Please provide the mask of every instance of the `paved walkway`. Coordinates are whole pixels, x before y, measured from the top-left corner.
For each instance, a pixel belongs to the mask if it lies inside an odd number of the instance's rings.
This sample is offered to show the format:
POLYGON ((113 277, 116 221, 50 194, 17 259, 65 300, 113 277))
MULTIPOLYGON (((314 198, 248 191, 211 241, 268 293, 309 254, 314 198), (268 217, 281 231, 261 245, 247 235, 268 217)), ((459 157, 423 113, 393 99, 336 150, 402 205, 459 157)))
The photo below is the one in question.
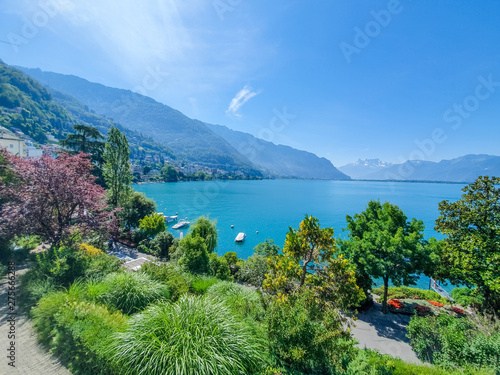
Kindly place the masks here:
POLYGON ((389 313, 384 315, 382 312, 382 304, 376 303, 368 310, 358 314, 358 319, 355 323, 357 327, 352 329, 353 336, 359 341, 358 347, 378 350, 381 354, 388 354, 402 359, 406 362, 418 363, 422 363, 412 349, 406 336, 406 327, 412 317, 406 315, 389 313))
MULTIPOLYGON (((7 288, 7 278, 3 277, 0 282, 0 374, 5 375, 71 375, 70 371, 60 364, 60 362, 45 349, 38 344, 36 334, 33 328, 32 322, 25 316, 21 315, 17 309, 15 329, 15 352, 15 368, 8 365, 9 360, 6 355, 10 346, 11 339, 8 338, 10 327, 8 320, 10 316, 9 315, 7 288)), ((19 276, 27 270, 19 270, 16 274, 16 290, 19 286, 19 276)))

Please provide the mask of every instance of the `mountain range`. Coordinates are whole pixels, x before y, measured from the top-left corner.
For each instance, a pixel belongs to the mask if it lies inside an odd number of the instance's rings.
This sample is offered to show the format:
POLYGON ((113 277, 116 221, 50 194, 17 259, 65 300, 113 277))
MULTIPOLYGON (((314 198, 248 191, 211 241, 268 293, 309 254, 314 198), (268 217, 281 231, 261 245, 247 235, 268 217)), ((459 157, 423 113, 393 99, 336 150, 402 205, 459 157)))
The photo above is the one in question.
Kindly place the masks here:
MULTIPOLYGON (((22 71, 51 88, 72 97, 97 114, 112 119, 125 127, 147 136, 171 149, 176 156, 192 163, 232 171, 238 170, 250 175, 258 175, 282 177, 349 180, 348 176, 337 170, 330 161, 309 152, 297 150, 287 146, 278 145, 258 139, 246 133, 234 132, 226 128, 189 118, 177 110, 143 95, 127 90, 112 88, 74 76, 18 67, 22 71), (259 147, 250 153, 240 147, 242 137, 247 141, 259 147)), ((64 107, 65 102, 58 102, 64 107)))
POLYGON ((343 172, 350 175, 353 179, 370 180, 443 181, 450 182, 472 182, 478 177, 483 175, 500 177, 500 156, 486 155, 482 154, 476 155, 471 154, 448 160, 444 160, 437 162, 414 160, 398 164, 384 163, 377 159, 365 160, 359 160, 356 162, 338 168, 343 172))
POLYGON ((106 134, 110 127, 114 126, 125 132, 130 144, 133 157, 140 158, 147 154, 156 154, 183 164, 194 164, 234 172, 240 172, 248 176, 280 177, 347 180, 351 178, 363 180, 390 180, 471 182, 481 175, 500 176, 500 157, 489 155, 466 155, 458 158, 436 162, 414 160, 398 164, 385 163, 378 159, 361 159, 338 169, 328 160, 312 153, 265 141, 247 133, 231 130, 225 126, 211 124, 189 118, 180 112, 150 98, 130 91, 108 87, 73 76, 44 72, 38 69, 13 68, 0 61, 0 125, 9 128, 18 128, 42 144, 50 133, 60 139, 73 130, 72 126, 77 123, 97 127, 102 134, 106 134))

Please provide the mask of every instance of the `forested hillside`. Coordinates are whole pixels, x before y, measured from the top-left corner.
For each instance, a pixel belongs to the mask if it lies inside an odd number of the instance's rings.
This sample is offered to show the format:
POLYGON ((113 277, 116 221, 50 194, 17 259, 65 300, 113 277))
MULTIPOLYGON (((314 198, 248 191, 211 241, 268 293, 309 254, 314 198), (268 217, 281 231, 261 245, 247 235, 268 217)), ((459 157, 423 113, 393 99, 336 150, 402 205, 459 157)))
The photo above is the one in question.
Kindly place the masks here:
POLYGON ((166 147, 138 133, 125 128, 121 125, 109 119, 91 112, 75 99, 70 96, 48 89, 34 79, 28 76, 19 70, 9 66, 0 60, 0 125, 9 129, 16 128, 32 138, 37 142, 43 144, 47 142, 47 135, 52 135, 58 139, 64 138, 66 134, 73 132, 73 124, 80 124, 96 127, 104 136, 112 125, 125 132, 130 143, 132 157, 139 158, 152 153, 158 153, 175 160, 175 154, 166 147))

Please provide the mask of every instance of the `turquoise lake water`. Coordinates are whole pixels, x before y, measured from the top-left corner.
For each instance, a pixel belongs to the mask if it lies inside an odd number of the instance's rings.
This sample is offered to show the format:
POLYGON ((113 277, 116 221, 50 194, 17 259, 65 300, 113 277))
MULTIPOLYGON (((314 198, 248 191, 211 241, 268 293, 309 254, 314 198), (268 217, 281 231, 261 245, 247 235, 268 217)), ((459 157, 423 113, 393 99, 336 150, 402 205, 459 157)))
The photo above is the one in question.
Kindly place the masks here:
MULTIPOLYGON (((334 227, 335 237, 345 238, 346 233, 341 230, 346 227, 346 215, 353 215, 364 210, 369 200, 376 199, 398 205, 411 221, 413 217, 424 222, 426 238, 434 237, 441 238, 440 234, 434 231, 434 221, 439 216, 438 203, 443 200, 455 201, 461 197, 463 185, 458 184, 350 181, 288 180, 262 180, 260 181, 206 181, 133 185, 135 190, 143 193, 157 203, 157 210, 167 215, 179 214, 179 218, 186 218, 193 223, 197 217, 204 215, 217 222, 219 244, 216 251, 221 255, 228 251, 235 251, 239 257, 245 259, 252 255, 254 246, 266 239, 272 239, 282 248, 289 227, 297 228, 305 214, 312 215, 318 218, 322 227, 334 227), (244 244, 238 244, 233 241, 239 232, 247 233, 244 244)), ((181 232, 185 235, 189 229, 177 230, 171 229, 171 223, 168 230, 179 238, 181 232)), ((421 278, 418 287, 428 288, 428 279, 421 278)))

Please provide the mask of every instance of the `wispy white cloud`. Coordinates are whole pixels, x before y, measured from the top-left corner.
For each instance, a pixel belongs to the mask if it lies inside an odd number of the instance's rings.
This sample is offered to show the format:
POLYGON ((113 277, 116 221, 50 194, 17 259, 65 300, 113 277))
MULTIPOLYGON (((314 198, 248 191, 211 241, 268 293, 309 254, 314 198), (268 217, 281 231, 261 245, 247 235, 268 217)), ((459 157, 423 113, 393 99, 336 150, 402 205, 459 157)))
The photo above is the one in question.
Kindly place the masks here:
POLYGON ((245 84, 244 88, 239 91, 231 101, 227 110, 226 109, 226 114, 231 115, 238 117, 242 117, 238 112, 241 107, 252 98, 259 94, 261 92, 252 91, 251 87, 245 84))

